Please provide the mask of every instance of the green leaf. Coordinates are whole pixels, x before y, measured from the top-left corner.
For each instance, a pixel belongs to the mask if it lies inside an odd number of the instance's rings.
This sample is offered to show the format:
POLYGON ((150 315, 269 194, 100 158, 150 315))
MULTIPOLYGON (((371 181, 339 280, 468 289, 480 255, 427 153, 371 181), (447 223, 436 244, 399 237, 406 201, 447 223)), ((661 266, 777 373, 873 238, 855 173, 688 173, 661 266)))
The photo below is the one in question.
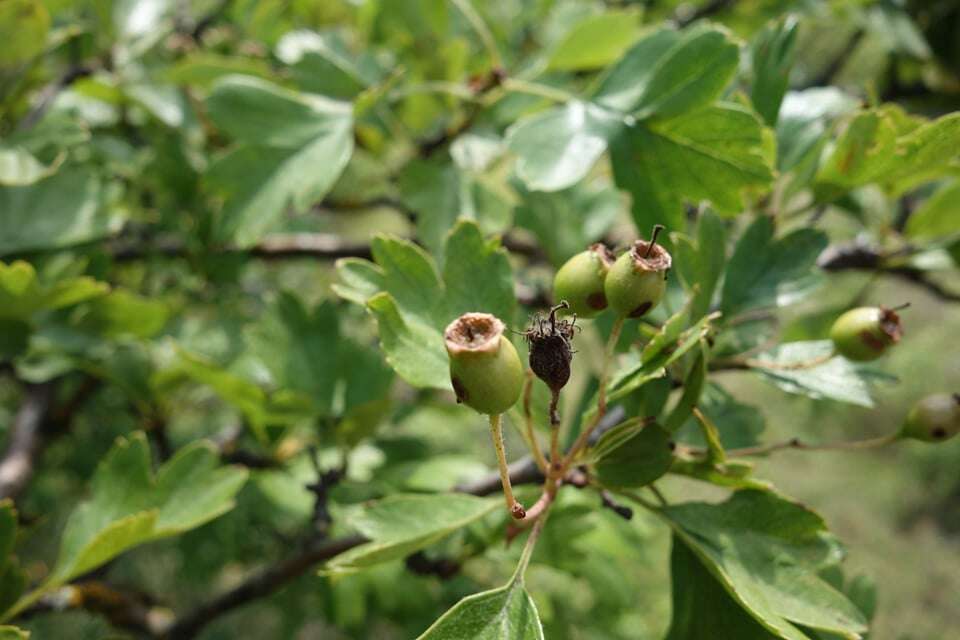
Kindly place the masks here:
POLYGON ((110 289, 108 285, 86 276, 65 279, 49 284, 41 283, 32 264, 19 260, 9 264, 0 262, 0 318, 18 320, 29 320, 35 313, 63 308, 106 295, 110 289))
POLYGON ((296 296, 289 292, 282 292, 260 322, 249 331, 251 350, 265 366, 275 387, 291 389, 302 392, 309 397, 320 413, 327 414, 331 411, 338 372, 337 346, 340 341, 338 317, 332 304, 322 304, 309 311, 296 296))
POLYGON ((532 232, 536 237, 539 245, 548 255, 551 263, 558 268, 568 259, 605 235, 624 210, 624 198, 612 185, 599 185, 592 182, 579 184, 565 190, 554 192, 542 192, 528 191, 518 183, 517 187, 521 191, 522 201, 516 210, 516 225, 532 232))
POLYGON ((820 200, 829 200, 854 188, 873 183, 882 185, 894 196, 918 184, 949 173, 951 163, 957 160, 960 141, 960 114, 949 114, 931 122, 905 114, 898 106, 887 105, 860 112, 851 120, 817 175, 817 192, 820 200))
POLYGON ((58 249, 99 239, 118 231, 123 218, 107 206, 105 190, 100 178, 89 169, 69 166, 46 178, 26 186, 0 187, 0 227, 5 231, 0 237, 0 255, 30 251, 58 249))
POLYGON ((751 47, 751 56, 753 79, 751 86, 750 97, 754 108, 771 127, 776 125, 781 104, 789 84, 789 74, 794 62, 799 23, 793 16, 789 16, 764 28, 757 36, 751 47))
POLYGON ((781 104, 777 126, 778 169, 783 172, 795 170, 804 174, 800 182, 804 184, 813 178, 819 159, 819 151, 827 141, 826 133, 830 124, 837 118, 855 110, 861 102, 836 87, 819 87, 800 91, 795 91, 787 93, 781 104))
MULTIPOLYGON (((407 164, 400 176, 399 183, 405 204, 416 213, 417 237, 435 255, 441 253, 445 238, 459 219, 475 220, 485 233, 497 233, 505 231, 511 220, 511 205, 500 192, 481 175, 446 162, 415 160, 407 164)), ((477 157, 486 151, 463 151, 469 145, 451 146, 451 155, 458 147, 463 155, 472 154, 471 159, 460 159, 466 163, 472 162, 483 163, 485 159, 477 157)), ((465 136, 461 136, 454 143, 462 142, 465 136)))
POLYGON ((657 423, 647 424, 640 420, 633 420, 618 426, 605 433, 600 439, 594 449, 594 468, 597 479, 605 486, 615 489, 635 488, 647 485, 664 475, 669 469, 673 461, 670 433, 657 423))
POLYGON ((516 305, 512 269, 498 239, 486 240, 476 224, 460 222, 447 238, 444 250, 445 254, 443 275, 446 291, 445 319, 451 320, 467 312, 481 310, 495 315, 510 324, 516 305))
POLYGON ((621 116, 588 102, 573 101, 566 104, 520 120, 508 130, 506 141, 510 150, 518 156, 516 167, 517 174, 531 190, 554 191, 570 187, 584 178, 607 148, 608 142, 622 126, 621 116))
POLYGON ((0 6, 0 42, 4 43, 0 51, 0 68, 14 68, 28 61, 43 52, 51 22, 50 16, 42 1, 36 0, 5 0, 0 6))
POLYGON ((818 399, 828 399, 868 407, 874 406, 871 390, 872 384, 879 381, 896 381, 895 377, 851 362, 841 357, 828 357, 834 352, 832 342, 828 340, 816 340, 781 344, 772 350, 758 355, 751 363, 770 382, 785 391, 818 399), (814 366, 792 368, 807 362, 818 363, 814 366), (763 363, 771 363, 766 368, 763 363))
POLYGON ((632 115, 638 118, 654 117, 668 118, 688 113, 709 104, 715 100, 729 83, 736 71, 739 59, 738 46, 726 31, 714 26, 704 26, 682 32, 679 41, 654 63, 655 67, 638 98, 630 108, 632 115))
POLYGON ((912 238, 933 241, 953 236, 960 233, 960 181, 954 180, 943 185, 919 207, 913 213, 908 220, 905 233, 912 238))
POLYGON ((587 16, 575 24, 553 47, 547 63, 547 70, 566 71, 576 71, 604 67, 619 58, 638 36, 641 14, 639 10, 626 9, 606 12, 587 16))
POLYGON ((83 323, 106 337, 132 336, 140 338, 148 338, 157 334, 162 330, 170 316, 170 312, 167 306, 162 300, 152 299, 124 290, 114 290, 106 295, 98 298, 90 305, 90 309, 83 323))
POLYGON ((184 376, 211 387, 224 401, 238 409, 258 432, 262 436, 263 427, 273 425, 286 425, 313 415, 315 410, 309 398, 301 393, 286 389, 269 392, 256 383, 205 359, 179 349, 176 364, 164 374, 169 377, 184 376))
POLYGON ((670 627, 665 640, 715 640, 718 628, 736 640, 773 640, 779 637, 766 629, 747 613, 736 600, 732 598, 714 576, 706 569, 702 563, 677 536, 673 536, 670 561, 672 592, 672 617, 670 627))
POLYGON ((42 164, 33 154, 21 147, 4 148, 0 146, 0 186, 26 186, 55 174, 67 156, 62 153, 57 155, 49 165, 42 164))
POLYGON ((726 31, 714 26, 702 26, 679 33, 663 29, 654 32, 634 45, 610 72, 601 84, 593 98, 598 104, 624 112, 628 112, 638 119, 653 116, 667 118, 696 110, 709 104, 717 98, 733 77, 738 65, 738 47, 726 31))
POLYGON ((26 577, 11 556, 15 545, 17 530, 17 513, 12 501, 8 499, 0 500, 0 620, 3 620, 3 613, 12 606, 19 597, 26 584, 26 577))
POLYGON ((415 387, 445 389, 450 386, 449 365, 441 330, 416 319, 405 320, 401 313, 397 301, 388 293, 380 292, 366 302, 367 307, 376 319, 381 342, 381 348, 385 351, 387 361, 399 376, 415 387))
POLYGON ((717 285, 726 265, 726 231, 720 218, 710 211, 706 211, 698 218, 696 242, 684 234, 675 233, 670 235, 674 245, 674 267, 686 289, 693 295, 690 303, 690 316, 696 318, 702 317, 709 312, 717 285))
POLYGON ((744 190, 769 186, 773 176, 764 128, 756 115, 738 105, 722 103, 670 119, 641 122, 626 128, 611 144, 611 156, 616 184, 632 194, 634 221, 638 228, 647 229, 659 223, 673 230, 685 229, 684 202, 710 201, 721 214, 737 214, 742 210, 744 190))
POLYGON ((520 580, 513 580, 505 586, 465 597, 445 613, 417 639, 421 640, 543 640, 544 636, 536 606, 520 580))
POLYGON ((29 640, 31 633, 13 626, 5 625, 0 625, 0 640, 29 640))
POLYGON ((371 541, 337 556, 326 565, 325 571, 332 573, 348 573, 393 560, 399 559, 432 545, 454 532, 481 518, 496 509, 500 502, 491 498, 487 499, 468 495, 451 493, 426 495, 393 495, 359 509, 349 516, 349 524, 371 541))
POLYGON ((247 479, 247 470, 220 466, 218 453, 210 443, 197 441, 181 449, 153 475, 150 469, 149 446, 143 433, 137 433, 129 439, 120 439, 99 465, 92 481, 92 497, 77 508, 68 519, 63 535, 59 558, 49 577, 38 590, 25 598, 31 599, 99 566, 132 547, 161 538, 173 536, 198 527, 233 508, 233 498, 247 479))
POLYGON ((292 91, 258 78, 249 76, 233 75, 224 78, 215 84, 206 102, 209 117, 218 128, 237 141, 262 146, 286 148, 302 147, 321 137, 342 135, 344 125, 348 131, 351 124, 350 106, 320 96, 292 91))
POLYGON ((687 503, 665 507, 660 510, 678 537, 740 606, 775 637, 787 640, 810 640, 796 625, 852 636, 866 632, 866 621, 856 606, 817 574, 821 568, 838 563, 843 554, 819 516, 803 507, 771 492, 743 489, 721 504, 687 503))
MULTIPOLYGON (((697 406, 718 428, 722 445, 726 450, 753 446, 759 443, 759 436, 765 429, 765 419, 763 414, 758 408, 740 402, 723 388, 716 384, 708 383, 704 389, 697 406)), ((692 417, 677 435, 679 439, 694 446, 706 446, 699 424, 692 417)))
POLYGON ((220 235, 244 247, 252 246, 273 227, 289 207, 301 212, 325 196, 346 166, 353 149, 353 118, 350 105, 333 101, 318 95, 297 93, 257 78, 246 76, 227 76, 216 83, 207 103, 213 121, 240 144, 215 162, 208 171, 207 182, 227 198, 220 223, 220 235))
POLYGON ((375 236, 371 246, 375 264, 359 261, 341 261, 338 266, 342 282, 334 290, 345 299, 363 302, 377 320, 381 346, 391 367, 410 384, 418 387, 450 389, 448 362, 441 333, 448 323, 466 311, 480 311, 494 313, 508 324, 512 322, 516 306, 512 272, 506 253, 496 240, 486 240, 475 222, 460 220, 447 237, 444 250, 445 257, 442 280, 432 257, 411 242, 388 236, 375 236))
POLYGON ((828 243, 828 239, 822 232, 811 229, 798 229, 779 239, 774 239, 774 222, 770 217, 760 216, 744 231, 727 266, 721 309, 728 320, 751 309, 783 305, 794 300, 791 294, 812 277, 816 260, 828 243))

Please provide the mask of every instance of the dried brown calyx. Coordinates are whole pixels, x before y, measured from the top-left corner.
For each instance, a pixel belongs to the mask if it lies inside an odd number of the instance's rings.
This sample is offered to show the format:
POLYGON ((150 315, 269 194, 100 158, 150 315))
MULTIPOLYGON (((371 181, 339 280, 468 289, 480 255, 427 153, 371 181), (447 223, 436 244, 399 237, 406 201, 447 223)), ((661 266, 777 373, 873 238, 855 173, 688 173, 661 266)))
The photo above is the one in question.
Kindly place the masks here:
POLYGON ((906 304, 892 309, 880 306, 880 328, 891 344, 895 344, 899 342, 903 334, 903 329, 900 317, 897 312, 910 305, 906 304))
POLYGON ((656 244, 655 235, 650 241, 640 240, 636 241, 630 251, 634 268, 639 271, 666 271, 670 269, 672 265, 672 257, 663 246, 656 244))
POLYGON ((571 343, 576 327, 576 317, 572 320, 557 319, 557 311, 570 307, 566 301, 562 301, 552 308, 547 316, 537 314, 524 334, 529 346, 529 364, 535 375, 547 384, 552 393, 550 412, 551 424, 559 424, 557 409, 560 390, 568 383, 571 372, 571 364, 573 353, 571 343))
POLYGON ((475 312, 464 314, 449 324, 445 330, 444 336, 447 351, 452 356, 469 353, 491 353, 497 350, 505 327, 502 321, 492 314, 475 312))

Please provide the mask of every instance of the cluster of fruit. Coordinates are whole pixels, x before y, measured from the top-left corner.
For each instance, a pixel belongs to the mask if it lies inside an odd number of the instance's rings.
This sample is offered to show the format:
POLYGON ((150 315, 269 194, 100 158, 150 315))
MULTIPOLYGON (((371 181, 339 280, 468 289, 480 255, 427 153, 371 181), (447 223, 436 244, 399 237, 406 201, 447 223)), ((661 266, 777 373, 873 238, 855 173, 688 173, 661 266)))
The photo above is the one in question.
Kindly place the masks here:
MULTIPOLYGON (((554 298, 563 302, 552 310, 548 318, 539 317, 525 334, 530 345, 530 368, 557 394, 569 377, 573 323, 555 318, 558 311, 589 319, 610 308, 622 323, 624 319, 642 317, 658 306, 666 291, 666 276, 672 264, 671 254, 655 240, 662 227, 656 226, 649 241, 638 240, 618 258, 600 242, 569 259, 557 272, 554 281, 554 298)), ((505 324, 493 315, 482 313, 467 313, 453 321, 445 331, 446 348, 449 355, 451 379, 458 401, 484 414, 493 415, 502 413, 514 405, 520 396, 524 381, 524 370, 514 345, 504 336, 505 324)), ((830 331, 835 353, 855 362, 871 361, 879 357, 900 340, 903 328, 897 311, 903 308, 861 307, 846 312, 835 321, 830 331)), ((960 394, 933 394, 919 401, 906 417, 900 436, 932 442, 945 440, 960 433, 960 394)))

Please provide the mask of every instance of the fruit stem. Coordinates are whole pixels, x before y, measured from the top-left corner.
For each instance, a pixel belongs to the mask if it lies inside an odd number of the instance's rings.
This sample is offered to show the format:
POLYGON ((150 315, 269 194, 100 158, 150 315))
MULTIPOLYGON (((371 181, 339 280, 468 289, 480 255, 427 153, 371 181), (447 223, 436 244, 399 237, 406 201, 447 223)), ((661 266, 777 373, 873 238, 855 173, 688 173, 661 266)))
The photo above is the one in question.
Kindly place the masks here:
POLYGON ((651 237, 647 248, 644 254, 644 258, 649 257, 649 255, 656 243, 657 238, 661 232, 665 229, 664 225, 659 224, 655 224, 653 228, 651 233, 651 237))
POLYGON ((532 393, 534 375, 531 369, 527 369, 523 395, 523 410, 526 426, 526 434, 529 446, 538 469, 546 476, 548 472, 548 464, 541 449, 536 435, 531 407, 532 393))
POLYGON ((910 302, 907 302, 890 309, 888 310, 895 312, 903 310, 908 308, 912 305, 911 304, 910 302))
POLYGON ((520 557, 513 579, 522 583, 524 579, 525 573, 532 557, 532 554, 542 531, 546 520, 546 512, 543 517, 539 517, 531 530, 520 557))
POLYGON ((615 320, 605 349, 604 358, 599 384, 597 410, 589 424, 585 426, 565 457, 558 477, 563 477, 569 467, 580 451, 587 443, 591 435, 598 425, 606 412, 606 388, 609 375, 609 371, 624 324, 626 317, 620 316, 615 320))
POLYGON ((506 458, 501 425, 501 414, 490 414, 489 420, 491 435, 497 457, 500 477, 507 508, 513 518, 520 519, 524 517, 526 513, 523 507, 515 498, 512 489, 506 458))

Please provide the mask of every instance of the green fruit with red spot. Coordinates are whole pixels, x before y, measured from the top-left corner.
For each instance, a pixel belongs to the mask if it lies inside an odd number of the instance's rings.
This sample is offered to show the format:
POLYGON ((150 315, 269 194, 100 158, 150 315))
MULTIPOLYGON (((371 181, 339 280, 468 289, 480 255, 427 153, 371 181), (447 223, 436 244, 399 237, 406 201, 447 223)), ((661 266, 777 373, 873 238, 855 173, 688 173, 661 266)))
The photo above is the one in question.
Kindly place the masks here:
POLYGON ((960 431, 960 394, 939 393, 927 396, 917 402, 908 414, 900 433, 902 437, 920 440, 927 442, 941 442, 956 436, 960 431))
POLYGON ((837 352, 850 360, 860 362, 870 361, 878 358, 901 339, 903 331, 899 316, 894 310, 881 307, 860 307, 845 312, 835 321, 830 331, 830 337, 837 352))
POLYGON ((586 250, 571 257, 557 272, 554 279, 553 294, 556 301, 566 300, 570 307, 564 313, 573 313, 580 317, 589 318, 596 316, 607 308, 608 304, 604 289, 605 279, 615 257, 603 243, 595 243, 586 250))
POLYGON ((449 324, 444 333, 445 342, 450 364, 451 383, 458 401, 484 414, 493 415, 503 413, 514 405, 519 398, 524 382, 524 368, 515 347, 504 335, 505 324, 495 316, 485 313, 466 313, 449 324))

